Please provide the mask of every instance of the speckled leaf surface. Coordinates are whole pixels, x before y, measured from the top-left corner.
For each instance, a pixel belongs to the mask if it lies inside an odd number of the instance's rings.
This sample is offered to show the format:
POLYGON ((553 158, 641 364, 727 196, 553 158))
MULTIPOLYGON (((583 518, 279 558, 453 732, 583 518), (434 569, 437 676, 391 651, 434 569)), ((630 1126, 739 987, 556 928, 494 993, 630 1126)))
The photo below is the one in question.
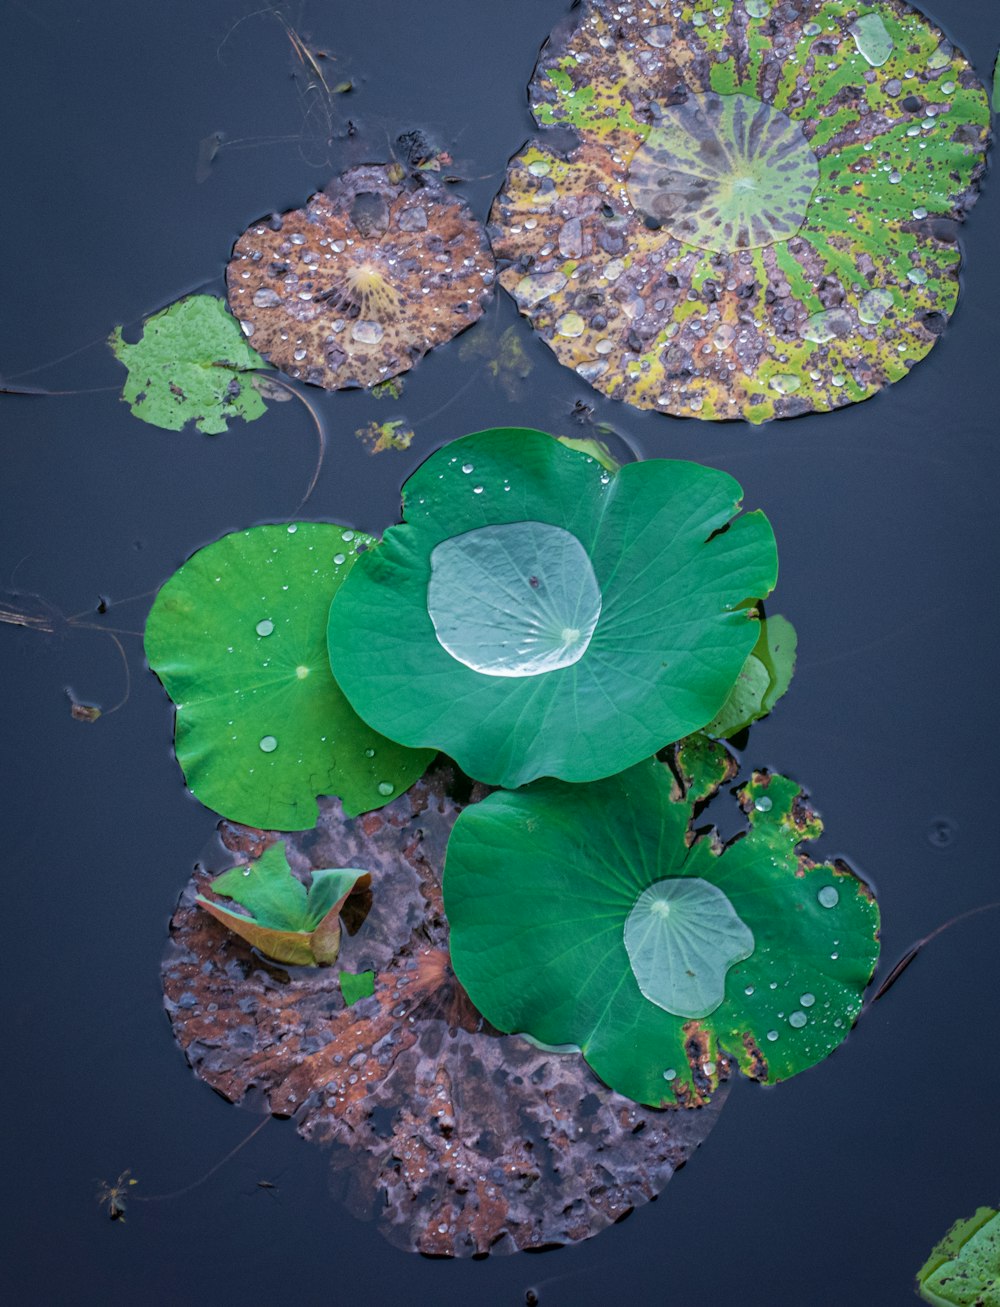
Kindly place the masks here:
POLYGON ((145 321, 141 338, 135 344, 125 341, 119 326, 108 340, 113 353, 129 369, 122 396, 135 416, 152 425, 177 432, 190 422, 207 435, 226 432, 228 421, 237 416, 248 422, 264 414, 266 407, 262 396, 251 382, 251 374, 266 368, 266 363, 248 343, 222 301, 214 296, 201 295, 183 298, 145 321))
POLYGON ((227 817, 260 827, 287 830, 305 829, 316 821, 316 795, 339 795, 351 813, 378 808, 414 781, 432 760, 432 752, 410 750, 378 735, 357 716, 332 678, 326 653, 326 629, 330 600, 372 537, 330 523, 261 526, 230 534, 197 552, 160 589, 146 625, 145 648, 149 664, 176 705, 175 752, 190 789, 203 803, 227 817))
POLYGON ((652 0, 587 0, 575 25, 556 33, 543 51, 529 94, 537 123, 575 128, 579 144, 564 150, 543 133, 514 158, 490 219, 502 283, 561 361, 606 394, 639 407, 710 419, 743 418, 756 422, 860 401, 902 376, 930 350, 957 302, 959 259, 956 225, 975 201, 989 130, 988 98, 967 61, 926 18, 900 0, 861 5, 842 0, 803 0, 773 4, 731 0, 706 5, 652 0))
POLYGON ((981 1207, 972 1217, 958 1221, 935 1247, 917 1276, 918 1291, 923 1299, 937 1307, 998 1307, 1000 1303, 1000 1215, 993 1208, 981 1207))
POLYGON ((329 389, 372 386, 408 370, 420 356, 478 320, 493 289, 494 265, 483 228, 466 206, 429 177, 395 179, 390 167, 366 166, 348 171, 310 199, 305 207, 256 222, 237 242, 227 272, 229 303, 258 352, 290 376, 329 389))
MULTIPOLYGON (((670 767, 652 759, 620 775, 584 786, 546 780, 514 793, 497 791, 461 815, 449 843, 444 882, 453 965, 472 1002, 500 1030, 523 1031, 547 1044, 574 1043, 604 1082, 640 1103, 697 1105, 710 1100, 728 1057, 751 1079, 774 1084, 819 1062, 841 1043, 857 1015, 877 958, 879 914, 870 889, 842 862, 815 864, 797 846, 820 835, 821 824, 794 782, 760 771, 737 793, 750 822, 746 834, 721 849, 708 835, 692 833, 695 794, 681 795, 670 767), (672 946, 685 949, 685 968, 652 978, 650 957, 664 942, 643 949, 658 908, 664 924, 685 906, 676 897, 691 884, 694 918, 668 935, 672 946), (651 888, 661 895, 658 904, 644 901, 651 888)), ((708 761, 724 776, 724 752, 718 747, 700 759, 699 772, 708 761)))
POLYGON ((720 709, 759 636, 756 612, 744 602, 765 597, 777 580, 777 556, 771 525, 759 510, 738 516, 742 490, 728 474, 685 461, 650 459, 610 471, 594 458, 535 430, 493 429, 450 443, 420 466, 404 486, 404 520, 361 558, 331 606, 330 657, 335 677, 356 710, 377 730, 414 747, 439 747, 478 781, 515 787, 545 774, 581 782, 620 771, 707 723, 720 709), (470 560, 469 570, 452 566, 456 552, 470 560))
MULTIPOLYGON (((272 968, 193 905, 195 886, 189 886, 175 912, 163 974, 166 1007, 176 1036, 198 1076, 234 1103, 256 1088, 273 1112, 295 1116, 299 1133, 329 1148, 334 1180, 357 1215, 376 1215, 383 1233, 400 1247, 436 1256, 503 1252, 585 1239, 656 1195, 712 1128, 725 1095, 725 1086, 702 1112, 642 1109, 600 1085, 577 1054, 560 1055, 492 1030, 472 1007, 449 968, 447 928, 440 899, 440 875, 446 840, 461 806, 450 795, 450 775, 437 770, 379 812, 347 820, 338 802, 323 799, 317 829, 287 841, 289 860, 299 875, 334 862, 372 868, 368 912, 344 910, 340 986, 333 973, 272 968), (358 996, 347 973, 375 972, 372 997, 358 996)), ((242 855, 257 856, 273 835, 225 826, 225 842, 242 855)))

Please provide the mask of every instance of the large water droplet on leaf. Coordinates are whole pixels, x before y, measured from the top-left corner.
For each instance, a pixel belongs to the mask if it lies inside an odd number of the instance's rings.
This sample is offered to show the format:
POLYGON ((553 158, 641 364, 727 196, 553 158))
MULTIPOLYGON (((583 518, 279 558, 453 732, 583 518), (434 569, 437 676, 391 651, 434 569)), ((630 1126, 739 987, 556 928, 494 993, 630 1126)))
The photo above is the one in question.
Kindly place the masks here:
POLYGON ((624 925, 624 942, 639 989, 646 998, 667 1012, 687 1018, 703 1018, 715 1010, 724 1000, 726 975, 730 967, 754 953, 754 936, 735 911, 725 893, 716 886, 700 878, 682 877, 661 880, 646 888, 637 899, 624 925))
POLYGON ((801 226, 819 176, 819 165, 799 126, 780 111, 749 96, 691 95, 682 104, 664 107, 659 122, 633 156, 628 179, 628 195, 637 210, 679 240, 708 250, 724 251, 765 246, 789 239, 801 226))
POLYGON ((872 12, 862 16, 852 23, 848 29, 854 39, 858 51, 871 66, 881 66, 889 59, 894 45, 893 40, 879 14, 872 12))
POLYGON ((432 550, 427 605, 439 643, 458 661, 482 674, 505 677, 535 676, 575 664, 587 649, 601 611, 601 592, 588 554, 578 539, 567 530, 538 521, 486 526, 443 541, 432 550))

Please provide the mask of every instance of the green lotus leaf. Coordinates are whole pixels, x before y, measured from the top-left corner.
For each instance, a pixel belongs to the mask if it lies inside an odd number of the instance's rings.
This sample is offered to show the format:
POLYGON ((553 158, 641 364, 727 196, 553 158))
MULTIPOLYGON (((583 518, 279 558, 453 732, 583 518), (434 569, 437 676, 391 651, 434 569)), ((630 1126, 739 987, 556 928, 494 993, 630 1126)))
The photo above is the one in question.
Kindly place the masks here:
MULTIPOLYGON (((648 759, 624 773, 584 786, 546 779, 516 793, 496 792, 458 817, 448 848, 443 887, 455 972, 477 1008, 500 1031, 526 1032, 547 1044, 577 1043, 595 1074, 617 1091, 648 1105, 698 1105, 708 1100, 732 1061, 751 1079, 774 1084, 820 1061, 843 1040, 857 1015, 878 954, 879 913, 869 888, 842 863, 815 864, 797 846, 822 830, 797 785, 781 776, 758 772, 739 792, 750 830, 721 850, 706 834, 691 834, 695 794, 680 798, 669 766, 648 759)), ((724 750, 709 743, 701 751, 700 767, 713 760, 716 785, 725 774, 724 750)))
POLYGON ((263 829, 305 830, 315 824, 317 795, 338 795, 349 815, 383 806, 421 775, 434 754, 410 750, 378 735, 356 715, 332 678, 326 653, 326 623, 331 599, 372 538, 328 523, 260 526, 228 535, 196 553, 165 583, 156 598, 146 626, 145 645, 148 661, 177 707, 175 748, 189 787, 203 803, 231 819, 263 829))
POLYGON ((795 4, 742 0, 662 5, 652 0, 586 0, 574 31, 557 33, 543 51, 530 92, 538 125, 575 128, 579 143, 565 151, 542 134, 514 157, 490 218, 502 282, 560 361, 604 393, 642 408, 709 419, 744 418, 754 422, 858 402, 906 374, 932 347, 957 302, 960 256, 953 229, 975 201, 991 123, 987 95, 967 61, 929 21, 901 0, 796 0, 795 4))
POLYGON ((1000 1214, 992 1208, 981 1206, 971 1218, 958 1221, 935 1247, 916 1277, 920 1296, 935 1307, 997 1307, 1000 1302, 1000 1214))
POLYGON ((759 635, 756 613, 744 601, 765 596, 775 584, 777 564, 772 528, 760 511, 737 517, 742 490, 729 475, 691 463, 652 459, 609 472, 593 459, 537 431, 497 428, 453 442, 426 461, 404 486, 404 522, 358 560, 331 607, 329 645, 334 675, 353 706, 375 729, 413 747, 439 747, 479 781, 514 787, 546 774, 580 782, 618 772, 711 720, 724 702, 759 635))
POLYGON ((705 729, 708 734, 728 739, 769 713, 779 698, 787 691, 794 671, 797 639, 794 627, 782 616, 761 619, 758 642, 749 656, 726 702, 719 713, 705 729))
POLYGON ((369 872, 353 868, 313 870, 309 890, 290 870, 283 841, 270 845, 255 863, 231 869, 210 881, 210 890, 246 908, 249 915, 237 913, 200 894, 195 897, 198 904, 228 928, 245 939, 269 958, 289 964, 311 966, 335 962, 340 948, 339 912, 354 888, 369 877, 369 872))
POLYGON ((269 366, 247 343, 237 323, 220 299, 205 294, 183 298, 145 321, 141 339, 132 345, 124 340, 121 327, 116 327, 108 341, 113 352, 129 371, 122 393, 133 414, 151 425, 176 432, 193 420, 198 430, 210 435, 226 431, 228 420, 237 416, 249 422, 264 414, 266 406, 249 375, 269 366))

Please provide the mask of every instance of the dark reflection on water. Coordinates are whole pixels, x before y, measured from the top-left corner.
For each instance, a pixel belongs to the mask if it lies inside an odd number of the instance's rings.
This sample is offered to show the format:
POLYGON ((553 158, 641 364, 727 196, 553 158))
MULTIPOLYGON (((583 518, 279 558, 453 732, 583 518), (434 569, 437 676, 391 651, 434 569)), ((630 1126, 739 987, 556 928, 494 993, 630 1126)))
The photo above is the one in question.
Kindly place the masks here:
MULTIPOLYGON (((133 687, 127 707, 90 725, 72 720, 63 688, 108 707, 122 694, 122 668, 110 641, 87 629, 53 636, 3 627, 7 842, 6 992, 10 1139, 5 1148, 4 1195, 10 1288, 24 1301, 180 1303, 283 1296, 449 1305, 522 1303, 529 1285, 549 1304, 701 1304, 727 1296, 755 1306, 911 1302, 910 1277, 951 1220, 998 1198, 996 920, 976 917, 930 947, 828 1063, 773 1091, 738 1087, 711 1138, 661 1200, 588 1244, 551 1255, 458 1264, 422 1261, 395 1250, 329 1199, 324 1157, 275 1121, 206 1184, 175 1201, 131 1206, 125 1226, 105 1220, 92 1195, 129 1166, 147 1195, 184 1187, 233 1149, 253 1122, 191 1079, 161 1014, 158 970, 168 916, 214 821, 184 794, 170 751, 171 711, 128 635, 133 687)), ((848 854, 881 891, 887 963, 943 919, 995 896, 995 861, 981 797, 996 729, 995 658, 996 303, 995 199, 991 183, 961 236, 966 256, 961 305, 932 354, 909 378, 861 406, 755 430, 633 414, 588 390, 521 327, 529 373, 507 389, 460 358, 457 344, 422 361, 398 402, 352 393, 322 399, 332 446, 310 510, 316 516, 379 529, 396 516, 400 481, 440 442, 490 424, 519 423, 579 434, 573 406, 581 401, 646 454, 694 458, 730 470, 773 519, 783 560, 775 606, 798 625, 801 661, 792 694, 751 737, 747 760, 784 769, 808 785, 828 826, 823 852, 848 854), (369 456, 352 432, 398 414, 417 429, 409 450, 369 456), (962 839, 943 851, 933 833, 945 818, 962 839)), ((287 13, 356 88, 317 107, 282 25, 229 1, 141 8, 113 0, 88 13, 61 0, 22 0, 8 9, 0 170, 5 186, 1 369, 7 377, 73 351, 207 281, 216 288, 233 240, 260 212, 299 204, 337 169, 385 154, 385 141, 420 127, 452 154, 464 197, 484 217, 508 157, 531 132, 524 91, 538 44, 568 6, 561 0, 336 6, 310 2, 287 13), (199 183, 199 143, 217 131, 226 139, 199 183)), ((293 404, 214 439, 141 427, 111 391, 75 397, 3 403, 3 586, 40 593, 67 614, 152 591, 193 549, 228 530, 291 513, 311 475, 315 436, 293 404)), ((930 7, 988 77, 997 29, 987 0, 938 0, 930 7)), ((23 384, 96 387, 120 383, 120 370, 100 344, 23 384)), ((149 600, 112 608, 105 621, 138 631, 149 600)), ((515 309, 502 299, 472 332, 515 326, 515 309)))

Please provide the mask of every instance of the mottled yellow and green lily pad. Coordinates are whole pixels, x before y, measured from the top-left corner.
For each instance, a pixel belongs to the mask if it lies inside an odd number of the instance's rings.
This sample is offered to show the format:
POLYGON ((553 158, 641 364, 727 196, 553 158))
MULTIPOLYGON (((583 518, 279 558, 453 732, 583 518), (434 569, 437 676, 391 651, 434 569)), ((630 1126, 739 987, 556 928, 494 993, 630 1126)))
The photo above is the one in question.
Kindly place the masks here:
POLYGON ((573 128, 576 144, 558 132, 543 132, 513 159, 490 219, 503 284, 562 362, 604 393, 639 407, 701 418, 764 420, 855 403, 905 375, 930 350, 957 302, 960 256, 956 226, 975 201, 989 133, 988 96, 963 55, 923 16, 901 0, 796 0, 795 4, 740 0, 695 5, 675 0, 587 0, 575 29, 556 33, 542 52, 531 88, 532 113, 541 127, 573 128))

